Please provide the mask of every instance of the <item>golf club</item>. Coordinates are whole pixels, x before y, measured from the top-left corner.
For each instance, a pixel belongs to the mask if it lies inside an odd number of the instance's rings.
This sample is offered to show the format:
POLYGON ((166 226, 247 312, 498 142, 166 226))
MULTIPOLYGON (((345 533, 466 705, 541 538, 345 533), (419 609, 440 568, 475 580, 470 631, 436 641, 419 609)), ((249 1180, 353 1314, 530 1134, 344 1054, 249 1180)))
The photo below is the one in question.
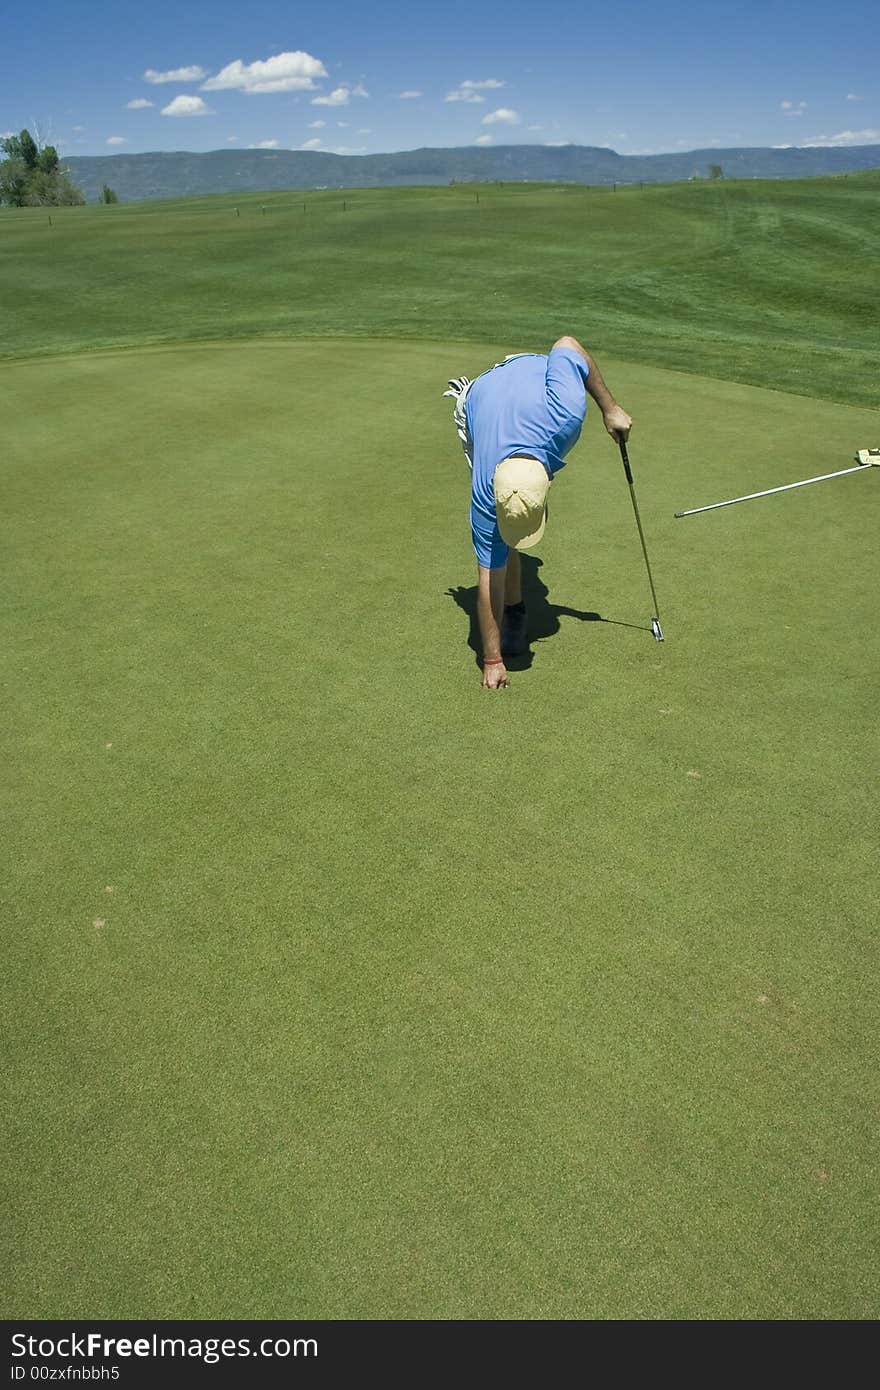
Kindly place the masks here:
POLYGON ((651 627, 652 634, 657 642, 665 641, 659 618, 658 605, 642 526, 637 503, 627 449, 625 440, 618 441, 639 534, 647 571, 654 606, 651 627))
POLYGON ((855 466, 825 475, 815 477, 709 505, 675 513, 675 517, 679 518, 786 491, 859 471, 871 466, 880 466, 880 449, 865 449, 858 451, 856 457, 859 461, 855 466))

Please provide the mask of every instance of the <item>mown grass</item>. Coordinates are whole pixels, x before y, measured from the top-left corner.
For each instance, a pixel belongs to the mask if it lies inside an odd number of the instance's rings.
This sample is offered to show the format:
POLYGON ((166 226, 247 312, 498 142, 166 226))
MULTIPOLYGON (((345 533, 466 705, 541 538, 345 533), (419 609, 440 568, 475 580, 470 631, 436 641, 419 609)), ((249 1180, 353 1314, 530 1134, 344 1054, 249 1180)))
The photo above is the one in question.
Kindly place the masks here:
POLYGON ((640 1318, 876 1318, 878 1019, 874 865, 877 472, 679 522, 672 511, 846 466, 855 448, 878 443, 871 370, 841 371, 843 340, 863 334, 861 256, 869 178, 791 187, 484 191, 380 192, 342 213, 337 196, 250 201, 74 210, 51 229, 29 214, 0 219, 15 315, 5 318, 3 496, 5 710, 0 736, 7 943, 4 994, 5 1311, 9 1317, 640 1318), (517 346, 543 346, 572 320, 544 302, 588 272, 605 290, 590 299, 607 381, 637 421, 630 449, 667 641, 650 638, 650 596, 620 461, 593 413, 563 475, 541 552, 525 562, 533 642, 504 695, 481 693, 472 642, 475 567, 468 536, 466 472, 441 391, 450 373, 475 374, 517 346), (688 338, 687 372, 660 369, 650 356, 688 338), (712 378, 751 370, 774 390, 712 378), (573 261, 577 224, 594 255, 573 261), (829 369, 793 380, 814 353, 829 369), (462 318, 460 335, 441 342, 438 325, 462 318), (801 394, 780 391, 777 363, 801 394), (863 406, 823 399, 845 389, 863 406))
POLYGON ((832 179, 723 182, 609 190, 521 185, 276 194, 56 210, 50 228, 45 210, 6 211, 0 219, 5 313, 0 351, 15 354, 210 338, 320 335, 503 341, 539 350, 563 329, 574 332, 597 351, 665 367, 853 403, 876 404, 879 173, 832 179))

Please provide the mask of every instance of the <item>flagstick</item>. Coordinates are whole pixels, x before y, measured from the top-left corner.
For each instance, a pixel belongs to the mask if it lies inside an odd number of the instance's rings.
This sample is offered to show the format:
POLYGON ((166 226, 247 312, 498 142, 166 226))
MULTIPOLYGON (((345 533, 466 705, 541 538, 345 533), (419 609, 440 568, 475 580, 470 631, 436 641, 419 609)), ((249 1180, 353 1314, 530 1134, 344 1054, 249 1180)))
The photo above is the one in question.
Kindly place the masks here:
POLYGON ((675 513, 675 517, 679 518, 719 508, 808 485, 863 470, 868 467, 879 465, 873 459, 850 468, 755 493, 709 505, 675 513))

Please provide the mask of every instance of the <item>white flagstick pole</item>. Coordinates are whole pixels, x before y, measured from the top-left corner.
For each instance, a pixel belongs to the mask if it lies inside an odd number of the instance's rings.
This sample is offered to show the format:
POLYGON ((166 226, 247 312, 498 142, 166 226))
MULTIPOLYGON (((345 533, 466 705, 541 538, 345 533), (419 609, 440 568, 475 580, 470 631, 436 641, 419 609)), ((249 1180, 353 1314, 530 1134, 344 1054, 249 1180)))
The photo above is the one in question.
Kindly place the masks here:
POLYGON ((719 508, 808 485, 865 469, 866 467, 879 466, 874 460, 868 460, 853 467, 786 485, 693 509, 675 513, 675 517, 679 518, 719 508))

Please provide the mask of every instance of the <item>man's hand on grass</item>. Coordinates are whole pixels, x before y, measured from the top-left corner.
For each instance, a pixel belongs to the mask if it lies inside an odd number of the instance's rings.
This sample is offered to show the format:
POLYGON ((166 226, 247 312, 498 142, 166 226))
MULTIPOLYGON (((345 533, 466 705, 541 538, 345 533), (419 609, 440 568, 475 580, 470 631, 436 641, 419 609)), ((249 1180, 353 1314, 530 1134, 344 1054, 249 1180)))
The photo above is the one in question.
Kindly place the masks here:
POLYGON ((507 670, 503 662, 484 664, 483 671, 482 688, 492 690, 508 688, 509 682, 507 670))

